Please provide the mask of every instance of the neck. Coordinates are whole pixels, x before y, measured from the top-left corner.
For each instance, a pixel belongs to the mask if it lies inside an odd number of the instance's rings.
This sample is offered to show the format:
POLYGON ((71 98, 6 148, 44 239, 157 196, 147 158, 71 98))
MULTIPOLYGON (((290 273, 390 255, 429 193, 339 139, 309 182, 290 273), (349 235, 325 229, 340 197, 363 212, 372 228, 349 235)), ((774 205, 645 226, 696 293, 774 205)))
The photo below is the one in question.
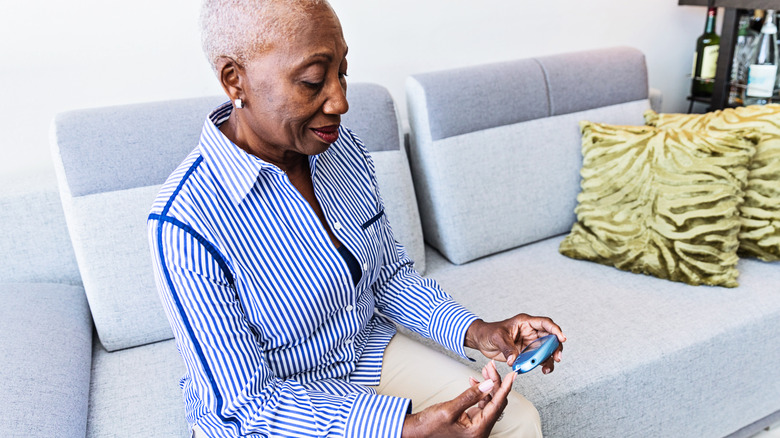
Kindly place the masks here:
POLYGON ((297 152, 275 148, 256 138, 252 133, 251 129, 245 128, 234 110, 226 121, 218 129, 232 142, 247 153, 279 168, 288 174, 296 174, 302 171, 308 172, 308 156, 297 152))
POLYGON ((715 29, 715 20, 717 12, 717 8, 709 8, 708 11, 708 15, 705 28, 705 33, 714 33, 715 29))

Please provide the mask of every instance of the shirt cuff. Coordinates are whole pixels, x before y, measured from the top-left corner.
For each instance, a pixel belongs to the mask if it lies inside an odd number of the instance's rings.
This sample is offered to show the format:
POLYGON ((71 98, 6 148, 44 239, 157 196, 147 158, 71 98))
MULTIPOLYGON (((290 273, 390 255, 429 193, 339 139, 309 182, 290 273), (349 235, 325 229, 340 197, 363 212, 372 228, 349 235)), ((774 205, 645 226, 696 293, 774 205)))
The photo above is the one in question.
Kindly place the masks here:
POLYGON ((431 325, 429 331, 432 339, 464 358, 471 360, 466 354, 464 347, 466 333, 470 325, 478 318, 458 303, 450 299, 442 304, 434 310, 431 320, 431 325))
POLYGON ((367 437, 387 437, 400 438, 405 418, 411 406, 411 400, 403 398, 372 394, 358 394, 348 417, 345 432, 346 437, 362 438, 367 437))

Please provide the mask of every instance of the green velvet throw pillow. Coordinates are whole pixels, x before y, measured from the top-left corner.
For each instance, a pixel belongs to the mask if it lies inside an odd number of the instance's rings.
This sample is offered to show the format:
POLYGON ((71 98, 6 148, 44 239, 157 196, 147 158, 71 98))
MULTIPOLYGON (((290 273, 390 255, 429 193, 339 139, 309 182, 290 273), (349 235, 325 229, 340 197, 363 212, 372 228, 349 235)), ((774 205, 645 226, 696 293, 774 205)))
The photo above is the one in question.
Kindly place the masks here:
POLYGON ((663 128, 701 129, 716 132, 728 132, 734 130, 754 129, 762 135, 756 146, 756 153, 749 167, 748 183, 745 192, 745 202, 740 208, 742 220, 742 227, 739 235, 741 255, 756 257, 766 261, 780 261, 780 105, 773 104, 733 108, 702 114, 659 114, 649 109, 645 114, 646 124, 663 128))
POLYGON ((581 192, 578 196, 577 219, 570 234, 562 241, 559 251, 568 257, 593 261, 628 271, 695 285, 703 284, 737 287, 738 235, 740 227, 738 208, 743 201, 743 189, 748 173, 747 167, 755 150, 756 135, 735 133, 714 134, 707 131, 665 130, 647 126, 637 127, 619 126, 581 122, 583 158, 581 192))

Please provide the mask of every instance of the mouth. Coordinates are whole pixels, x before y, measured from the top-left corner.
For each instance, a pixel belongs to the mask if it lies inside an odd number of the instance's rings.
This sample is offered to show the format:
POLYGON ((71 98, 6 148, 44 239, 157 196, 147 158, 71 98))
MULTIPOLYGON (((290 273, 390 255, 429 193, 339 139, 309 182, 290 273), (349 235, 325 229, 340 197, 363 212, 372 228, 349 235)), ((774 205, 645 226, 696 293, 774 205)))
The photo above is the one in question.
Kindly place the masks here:
POLYGON ((338 139, 339 135, 339 125, 335 124, 316 128, 310 128, 321 140, 327 143, 334 143, 338 139))

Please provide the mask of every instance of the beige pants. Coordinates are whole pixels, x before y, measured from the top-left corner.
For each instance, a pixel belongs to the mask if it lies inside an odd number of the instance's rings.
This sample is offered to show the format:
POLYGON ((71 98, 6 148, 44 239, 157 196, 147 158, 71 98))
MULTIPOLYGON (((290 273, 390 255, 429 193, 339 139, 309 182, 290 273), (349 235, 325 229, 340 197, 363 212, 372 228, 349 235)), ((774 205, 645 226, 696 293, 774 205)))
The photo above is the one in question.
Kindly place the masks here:
MULTIPOLYGON (((481 374, 441 353, 398 333, 393 338, 385 351, 380 383, 376 388, 378 394, 408 398, 412 400, 413 412, 418 412, 432 405, 453 399, 469 387, 469 375, 481 383, 484 379, 481 374)), ((508 404, 501 420, 497 422, 490 436, 519 438, 532 437, 542 437, 541 426, 538 411, 530 402, 517 392, 511 391, 508 396, 508 404)))
MULTIPOLYGON (((384 354, 380 383, 375 389, 379 394, 407 398, 412 400, 413 412, 418 412, 432 405, 455 398, 469 387, 468 376, 473 377, 479 381, 485 380, 481 374, 462 364, 399 333, 394 336, 384 354)), ((515 391, 511 391, 508 397, 508 404, 501 419, 492 430, 491 437, 509 437, 513 438, 542 437, 539 414, 534 406, 526 399, 515 391)), ((196 425, 193 432, 193 438, 206 438, 196 425)))

